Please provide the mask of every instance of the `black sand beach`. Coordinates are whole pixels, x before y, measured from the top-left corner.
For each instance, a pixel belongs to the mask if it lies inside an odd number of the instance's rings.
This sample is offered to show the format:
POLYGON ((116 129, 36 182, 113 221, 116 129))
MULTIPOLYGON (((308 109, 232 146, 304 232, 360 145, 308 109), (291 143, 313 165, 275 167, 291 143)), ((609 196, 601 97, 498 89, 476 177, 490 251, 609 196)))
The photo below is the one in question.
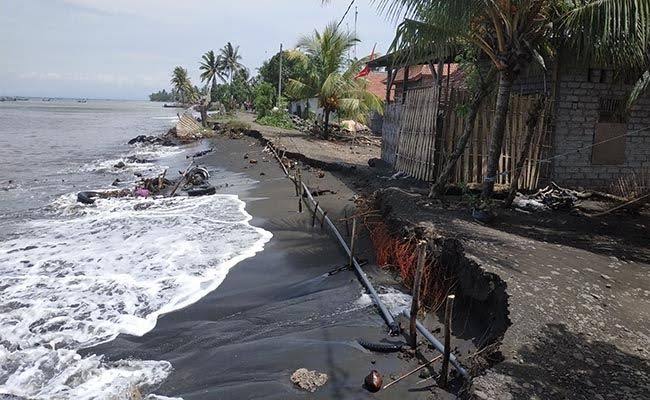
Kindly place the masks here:
MULTIPOLYGON (((246 210, 254 217, 251 223, 272 232, 274 236, 261 253, 235 266, 220 287, 194 305, 161 317, 156 328, 143 337, 121 336, 111 343, 90 349, 89 353, 105 354, 108 359, 138 358, 171 361, 175 371, 154 393, 187 399, 298 398, 346 399, 353 398, 422 398, 423 392, 403 389, 429 386, 433 381, 416 385, 421 379, 415 374, 400 386, 372 395, 362 387, 364 377, 373 369, 382 371, 385 382, 417 365, 413 359, 409 364, 394 354, 385 355, 366 351, 356 341, 361 338, 375 342, 405 342, 403 337, 389 338, 386 326, 374 307, 359 301, 364 290, 349 269, 332 275, 327 274, 346 264, 346 257, 335 241, 318 224, 312 229, 312 215, 306 207, 302 214, 297 212, 298 201, 292 184, 283 174, 279 166, 257 141, 249 138, 234 140, 219 137, 212 140, 216 151, 200 160, 201 164, 220 167, 260 181, 255 185, 223 187, 220 193, 236 193, 247 203, 246 210), (300 368, 319 371, 329 375, 328 383, 313 394, 297 389, 290 381, 291 373, 300 368)), ((320 197, 321 205, 335 221, 347 206, 351 210, 353 193, 329 174, 311 186, 334 190, 337 194, 320 197)), ((369 265, 367 270, 378 287, 394 284, 391 276, 369 265)), ((367 240, 362 238, 359 259, 371 257, 367 240)))

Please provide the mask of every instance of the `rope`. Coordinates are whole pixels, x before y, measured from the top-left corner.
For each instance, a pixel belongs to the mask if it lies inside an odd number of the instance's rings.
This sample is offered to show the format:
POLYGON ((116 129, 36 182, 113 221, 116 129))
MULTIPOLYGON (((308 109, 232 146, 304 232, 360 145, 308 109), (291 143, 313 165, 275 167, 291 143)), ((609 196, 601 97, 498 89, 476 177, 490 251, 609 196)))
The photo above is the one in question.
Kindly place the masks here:
POLYGON ((352 0, 349 5, 343 16, 339 22, 338 23, 336 27, 337 31, 347 16, 352 7, 356 0, 352 0))

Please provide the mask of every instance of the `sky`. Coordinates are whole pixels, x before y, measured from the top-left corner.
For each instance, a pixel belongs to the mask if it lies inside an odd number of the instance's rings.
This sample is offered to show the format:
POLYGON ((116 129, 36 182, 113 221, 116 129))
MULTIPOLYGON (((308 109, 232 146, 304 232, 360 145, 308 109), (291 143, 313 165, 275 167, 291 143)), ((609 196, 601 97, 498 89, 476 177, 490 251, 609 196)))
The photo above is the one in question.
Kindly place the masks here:
MULTIPOLYGON (((334 0, 323 6, 319 0, 0 0, 0 95, 116 99, 146 99, 150 93, 169 87, 170 74, 175 65, 187 68, 194 83, 199 83, 199 62, 202 54, 209 50, 217 50, 229 41, 240 46, 243 64, 255 75, 262 62, 277 53, 281 42, 286 49, 294 47, 299 37, 324 27, 328 22, 340 20, 351 0, 334 0)), ((357 51, 359 57, 370 54, 376 42, 378 52, 385 53, 393 38, 395 25, 377 12, 370 0, 356 0, 359 12, 357 34, 360 40, 357 51)), ((342 25, 354 29, 354 7, 342 25)))

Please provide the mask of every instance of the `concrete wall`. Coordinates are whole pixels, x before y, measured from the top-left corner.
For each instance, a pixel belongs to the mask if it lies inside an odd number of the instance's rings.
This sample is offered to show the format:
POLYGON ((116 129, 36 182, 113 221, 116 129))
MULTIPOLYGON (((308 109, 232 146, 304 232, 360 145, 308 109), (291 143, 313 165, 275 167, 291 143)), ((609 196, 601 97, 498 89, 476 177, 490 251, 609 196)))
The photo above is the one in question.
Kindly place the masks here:
POLYGON ((607 188, 619 177, 644 168, 650 168, 650 94, 646 93, 635 105, 626 121, 628 136, 624 138, 625 146, 625 160, 619 165, 595 165, 592 161, 592 155, 595 130, 599 117, 600 98, 616 98, 624 101, 631 87, 630 83, 612 82, 610 72, 605 72, 603 77, 610 76, 601 80, 599 70, 594 71, 587 68, 572 68, 560 71, 556 100, 555 124, 552 138, 553 154, 558 157, 552 161, 552 178, 557 184, 574 187, 597 188, 607 188), (640 132, 636 131, 647 128, 640 132))
MULTIPOLYGON (((308 108, 310 112, 315 113, 317 121, 322 121, 324 118, 324 113, 323 108, 318 107, 318 99, 314 98, 309 99, 299 100, 290 102, 289 107, 289 113, 297 115, 299 111, 303 113, 308 108)), ((338 117, 336 113, 330 113, 330 122, 336 122, 338 117)))

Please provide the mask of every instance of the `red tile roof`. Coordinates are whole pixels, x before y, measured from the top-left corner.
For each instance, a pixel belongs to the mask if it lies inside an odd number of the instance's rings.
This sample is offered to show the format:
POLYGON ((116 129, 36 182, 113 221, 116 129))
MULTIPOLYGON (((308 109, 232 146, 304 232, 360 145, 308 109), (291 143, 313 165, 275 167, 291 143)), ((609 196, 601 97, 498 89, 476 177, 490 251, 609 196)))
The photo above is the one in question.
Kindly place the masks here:
MULTIPOLYGON (((433 75, 429 65, 417 65, 409 67, 408 82, 415 82, 427 77, 432 77, 433 75)), ((453 63, 449 64, 445 64, 443 70, 443 78, 445 78, 449 75, 450 80, 454 81, 454 82, 463 80, 464 76, 457 63, 453 63)), ((397 73, 393 83, 395 84, 403 82, 405 73, 404 68, 402 68, 397 73)), ((387 83, 387 77, 384 77, 383 83, 387 83)))
MULTIPOLYGON (((387 77, 385 72, 381 72, 371 71, 370 74, 364 77, 368 82, 368 90, 378 96, 380 99, 385 100, 386 96, 386 83, 387 77)), ((394 93, 394 89, 391 92, 391 100, 393 99, 394 93)))

